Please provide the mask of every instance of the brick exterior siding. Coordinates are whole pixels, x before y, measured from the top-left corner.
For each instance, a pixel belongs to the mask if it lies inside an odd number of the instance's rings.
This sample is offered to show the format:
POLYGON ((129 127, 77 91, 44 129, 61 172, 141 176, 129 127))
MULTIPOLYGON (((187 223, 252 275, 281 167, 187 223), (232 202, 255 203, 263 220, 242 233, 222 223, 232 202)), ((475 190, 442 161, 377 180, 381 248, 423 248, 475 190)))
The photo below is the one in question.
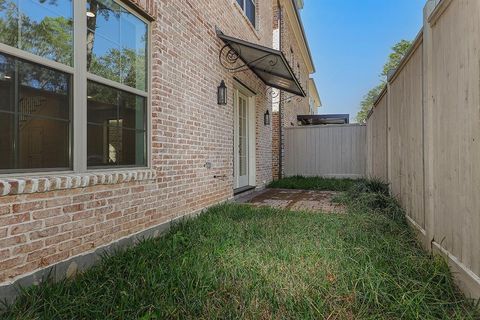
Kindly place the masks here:
MULTIPOLYGON (((3 185, 3 190, 12 195, 0 196, 0 284, 7 284, 22 276, 92 250, 151 227, 229 199, 233 197, 233 76, 220 66, 217 55, 224 44, 216 37, 215 26, 219 27, 224 33, 266 46, 272 46, 272 6, 270 1, 259 1, 257 6, 258 20, 256 31, 240 10, 235 0, 203 0, 191 1, 137 0, 134 5, 145 9, 145 14, 155 19, 152 23, 151 117, 151 174, 147 174, 141 179, 119 182, 112 180, 89 184, 63 185, 61 180, 55 188, 45 189, 12 190, 3 185), (216 89, 221 80, 225 80, 229 91, 228 106, 217 105, 216 89), (206 165, 207 161, 213 165, 210 170, 206 165)), ((266 86, 250 71, 234 75, 257 93, 256 100, 256 181, 259 188, 272 179, 272 128, 263 124, 263 113, 272 107, 265 97, 266 86)))
MULTIPOLYGON (((280 102, 279 112, 274 112, 272 116, 272 128, 273 132, 272 139, 272 178, 276 180, 280 178, 279 170, 280 166, 280 157, 284 164, 284 152, 285 130, 281 130, 280 127, 285 128, 298 125, 297 115, 305 115, 310 113, 308 93, 308 82, 310 74, 305 63, 304 63, 300 49, 301 45, 294 36, 292 24, 288 23, 288 19, 284 8, 278 6, 278 0, 273 0, 273 6, 274 18, 272 27, 275 29, 280 28, 280 40, 281 49, 307 95, 305 98, 296 97, 290 100, 280 102)), ((281 100, 282 99, 292 94, 282 92, 281 100)))

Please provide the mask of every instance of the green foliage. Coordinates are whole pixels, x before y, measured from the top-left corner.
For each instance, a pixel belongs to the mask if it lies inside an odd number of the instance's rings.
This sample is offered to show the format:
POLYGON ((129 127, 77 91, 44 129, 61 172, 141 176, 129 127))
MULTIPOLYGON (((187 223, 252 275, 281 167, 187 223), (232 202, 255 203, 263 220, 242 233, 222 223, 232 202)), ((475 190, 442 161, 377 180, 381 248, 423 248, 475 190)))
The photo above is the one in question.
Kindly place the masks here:
POLYGON ((145 240, 135 247, 104 258, 101 263, 74 279, 55 284, 49 282, 26 290, 13 306, 9 306, 3 317, 9 319, 267 319, 480 319, 474 306, 457 291, 448 268, 443 260, 426 254, 417 244, 412 233, 406 224, 390 218, 388 214, 374 214, 375 206, 362 206, 358 199, 363 195, 378 193, 384 195, 385 187, 380 182, 358 181, 356 199, 348 200, 348 214, 332 214, 295 212, 230 204, 215 207, 195 219, 180 222, 163 238, 145 240))
POLYGON ((346 203, 354 207, 358 210, 367 211, 384 214, 397 221, 402 223, 406 223, 404 211, 396 200, 396 199, 390 196, 388 186, 389 185, 380 180, 376 179, 367 180, 367 179, 360 180, 349 189, 346 194, 346 203))
POLYGON ((392 50, 388 58, 388 60, 384 65, 383 70, 380 76, 381 78, 381 83, 377 86, 371 89, 363 98, 360 104, 360 109, 356 116, 356 121, 359 123, 365 123, 369 112, 373 107, 376 100, 383 89, 386 83, 387 77, 389 70, 396 69, 405 55, 411 47, 412 42, 406 40, 402 40, 391 48, 392 50))
POLYGON ((361 106, 360 110, 357 114, 356 117, 356 121, 359 123, 365 123, 368 116, 368 114, 373 107, 376 100, 386 84, 382 82, 382 83, 372 89, 364 96, 362 101, 361 102, 361 106))
POLYGON ((0 23, 0 42, 19 48, 25 51, 63 63, 68 65, 72 65, 73 43, 73 24, 72 20, 64 17, 45 17, 42 21, 37 21, 23 14, 19 13, 17 5, 13 2, 7 2, 0 0, 0 9, 3 13, 0 23), (21 42, 19 39, 19 20, 21 20, 21 42))
POLYGON ((345 191, 349 189, 356 181, 352 179, 340 179, 330 178, 312 177, 294 176, 285 178, 275 181, 271 182, 268 187, 271 188, 296 189, 311 190, 336 191, 345 191))
MULTIPOLYGON (((68 65, 72 65, 73 55, 73 19, 62 17, 46 17, 38 21, 21 12, 16 2, 0 0, 0 11, 2 15, 0 22, 0 42, 43 57, 68 65), (19 30, 19 20, 21 20, 21 34, 19 30)), ((145 52, 146 48, 136 51, 130 48, 111 48, 101 56, 96 56, 93 51, 95 36, 90 30, 87 34, 87 56, 88 70, 97 75, 134 87, 138 86, 142 90, 146 82, 146 65, 145 52)), ((119 13, 103 6, 99 7, 96 2, 92 2, 89 10, 95 14, 95 18, 91 18, 87 20, 88 27, 91 31, 96 29, 97 20, 99 15, 108 21, 111 16, 119 15, 119 13)), ((47 1, 51 4, 55 4, 57 0, 40 0, 41 4, 47 1)), ((44 81, 48 83, 55 83, 56 79, 54 77, 44 81)))
POLYGON ((402 40, 396 44, 392 47, 392 52, 389 56, 387 63, 384 65, 383 70, 381 75, 384 80, 386 79, 389 71, 397 68, 403 58, 409 50, 412 44, 412 42, 406 40, 402 40))
POLYGON ((388 184, 379 179, 363 179, 356 181, 348 191, 350 196, 353 197, 361 193, 377 193, 385 196, 389 196, 389 191, 388 184))

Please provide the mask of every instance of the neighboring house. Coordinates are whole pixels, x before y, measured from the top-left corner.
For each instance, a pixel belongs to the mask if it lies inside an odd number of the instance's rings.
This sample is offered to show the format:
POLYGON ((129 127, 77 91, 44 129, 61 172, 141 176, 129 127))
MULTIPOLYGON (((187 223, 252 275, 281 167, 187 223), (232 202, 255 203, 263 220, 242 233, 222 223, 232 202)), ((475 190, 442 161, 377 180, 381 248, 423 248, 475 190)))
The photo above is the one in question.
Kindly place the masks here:
POLYGON ((350 114, 330 114, 318 115, 309 114, 307 115, 298 115, 297 120, 303 125, 319 125, 340 124, 350 124, 350 114))
POLYGON ((323 106, 318 92, 317 87, 313 78, 310 78, 309 81, 308 89, 309 101, 309 109, 310 107, 309 113, 310 115, 314 115, 318 113, 318 109, 323 106))
POLYGON ((315 72, 315 68, 299 12, 303 7, 303 0, 272 0, 274 13, 273 26, 273 47, 283 51, 293 69, 305 93, 305 97, 294 96, 289 92, 278 90, 273 90, 272 119, 273 128, 272 155, 272 173, 273 179, 277 179, 283 176, 284 148, 285 131, 284 128, 299 125, 297 118, 298 115, 308 114, 311 112, 310 97, 315 96, 319 96, 315 86, 311 87, 311 80, 310 75, 315 72))
MULTIPOLYGON (((302 97, 300 104, 281 102, 282 110, 297 108, 308 111, 307 83, 313 67, 297 10, 292 0, 278 1, 282 13, 282 50, 287 58, 273 48, 274 8, 271 1, 237 0, 168 1, 163 0, 64 0, 60 1, 21 1, 7 1, 2 4, 0 18, 0 252, 0 297, 13 296, 13 283, 28 285, 40 279, 54 265, 56 278, 72 274, 91 264, 97 258, 96 248, 111 248, 131 242, 137 237, 157 235, 172 219, 201 211, 207 207, 232 198, 237 193, 253 188, 262 188, 272 180, 272 126, 265 120, 272 111, 271 87, 302 97)), ((294 115, 285 111, 284 122, 294 121, 294 115)))

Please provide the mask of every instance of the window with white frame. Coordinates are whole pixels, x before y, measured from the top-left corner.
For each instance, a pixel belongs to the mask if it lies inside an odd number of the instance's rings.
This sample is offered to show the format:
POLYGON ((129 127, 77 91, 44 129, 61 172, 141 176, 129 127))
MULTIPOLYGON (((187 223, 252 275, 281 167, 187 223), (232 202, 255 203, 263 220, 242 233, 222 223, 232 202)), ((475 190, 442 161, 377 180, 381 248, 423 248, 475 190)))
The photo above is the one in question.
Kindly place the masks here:
POLYGON ((240 6, 244 12, 246 16, 255 28, 256 26, 256 0, 237 0, 237 2, 240 6))
POLYGON ((148 23, 122 4, 113 0, 2 0, 0 7, 0 172, 84 170, 88 168, 137 166, 142 167, 147 165, 148 41, 148 23))

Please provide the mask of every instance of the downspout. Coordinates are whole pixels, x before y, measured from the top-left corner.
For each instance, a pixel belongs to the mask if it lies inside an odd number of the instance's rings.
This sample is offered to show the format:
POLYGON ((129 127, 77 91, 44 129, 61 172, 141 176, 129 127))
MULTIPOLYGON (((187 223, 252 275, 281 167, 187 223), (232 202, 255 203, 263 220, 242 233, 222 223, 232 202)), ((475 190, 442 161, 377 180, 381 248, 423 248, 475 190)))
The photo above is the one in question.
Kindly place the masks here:
MULTIPOLYGON (((280 92, 279 99, 279 167, 278 178, 281 179, 283 170, 282 171, 283 163, 282 159, 283 153, 283 121, 282 117, 283 111, 282 92, 280 92)), ((282 51, 282 32, 283 14, 283 10, 280 4, 280 0, 277 1, 278 11, 278 18, 279 40, 279 50, 282 51)))

